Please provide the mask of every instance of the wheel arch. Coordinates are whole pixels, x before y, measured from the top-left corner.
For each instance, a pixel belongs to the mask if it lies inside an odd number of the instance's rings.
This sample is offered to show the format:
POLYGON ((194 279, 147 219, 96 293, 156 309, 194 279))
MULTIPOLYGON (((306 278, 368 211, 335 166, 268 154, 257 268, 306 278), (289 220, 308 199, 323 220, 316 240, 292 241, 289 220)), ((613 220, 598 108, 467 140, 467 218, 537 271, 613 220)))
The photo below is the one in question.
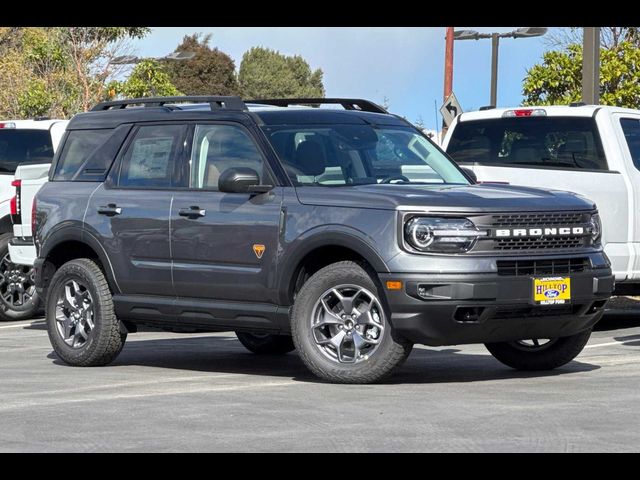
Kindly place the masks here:
POLYGON ((39 253, 39 257, 44 260, 43 283, 42 287, 46 288, 54 273, 63 263, 78 258, 89 258, 95 261, 104 273, 111 289, 115 294, 120 292, 111 263, 104 249, 98 240, 79 226, 68 226, 53 233, 46 239, 39 253))
POLYGON ((387 265, 372 245, 360 235, 354 232, 341 230, 329 230, 323 228, 297 241, 297 245, 286 251, 282 258, 278 275, 279 279, 278 292, 280 305, 291 305, 295 292, 306 280, 300 277, 311 274, 329 264, 344 260, 362 261, 371 267, 373 271, 378 273, 389 272, 387 265))

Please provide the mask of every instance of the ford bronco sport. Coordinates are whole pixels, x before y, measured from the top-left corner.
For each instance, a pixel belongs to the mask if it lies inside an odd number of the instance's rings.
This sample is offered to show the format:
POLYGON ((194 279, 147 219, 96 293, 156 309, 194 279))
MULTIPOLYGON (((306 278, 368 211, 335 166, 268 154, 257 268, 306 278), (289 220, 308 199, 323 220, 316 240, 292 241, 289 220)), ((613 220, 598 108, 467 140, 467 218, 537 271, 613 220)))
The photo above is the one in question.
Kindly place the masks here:
POLYGON ((282 354, 296 349, 304 364, 317 375, 332 382, 363 383, 378 381, 407 358, 415 342, 432 346, 483 342, 498 360, 518 370, 552 369, 570 361, 582 350, 614 287, 610 264, 600 245, 601 227, 594 203, 572 193, 476 183, 443 152, 408 122, 363 99, 242 100, 236 97, 175 97, 110 101, 72 118, 46 183, 37 194, 33 229, 38 256, 35 265, 37 288, 45 293, 48 333, 56 354, 68 364, 80 366, 105 365, 117 358, 128 334, 142 324, 180 332, 235 330, 240 342, 253 353, 282 354))

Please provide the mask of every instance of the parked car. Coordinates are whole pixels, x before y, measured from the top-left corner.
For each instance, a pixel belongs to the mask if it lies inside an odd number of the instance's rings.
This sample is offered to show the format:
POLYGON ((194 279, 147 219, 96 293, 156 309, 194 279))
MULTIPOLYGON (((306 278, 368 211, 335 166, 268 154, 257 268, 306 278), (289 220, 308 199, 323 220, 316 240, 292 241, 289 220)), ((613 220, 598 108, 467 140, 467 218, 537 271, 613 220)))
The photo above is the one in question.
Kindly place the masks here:
POLYGON ((576 105, 561 106, 496 109, 464 113, 456 117, 443 142, 443 147, 449 155, 461 165, 472 170, 479 181, 501 181, 516 185, 572 191, 595 201, 599 208, 603 226, 602 242, 616 279, 616 293, 640 295, 640 110, 635 110, 608 106, 576 105))
POLYGON ((13 178, 18 165, 23 164, 25 169, 42 170, 44 180, 50 164, 68 121, 62 120, 36 119, 34 120, 14 120, 0 121, 0 320, 17 320, 31 318, 40 307, 40 301, 34 286, 32 266, 17 263, 10 257, 8 245, 13 235, 12 221, 19 221, 22 205, 16 196, 16 190, 20 189, 20 181, 13 178))
POLYGON ((332 382, 363 383, 378 381, 407 358, 415 342, 433 346, 483 342, 497 359, 514 368, 528 370, 551 369, 569 362, 582 350, 614 287, 610 266, 600 244, 600 227, 595 203, 570 193, 500 185, 477 185, 418 129, 367 100, 339 99, 258 100, 244 102, 239 97, 172 97, 106 102, 72 119, 47 181, 36 195, 34 234, 38 257, 35 263, 37 289, 46 293, 47 328, 55 353, 66 363, 78 366, 106 365, 117 357, 127 338, 141 323, 174 331, 235 331, 242 345, 256 353, 283 354, 296 348, 304 364, 319 377, 332 382), (345 109, 287 107, 299 104, 335 104, 345 109))

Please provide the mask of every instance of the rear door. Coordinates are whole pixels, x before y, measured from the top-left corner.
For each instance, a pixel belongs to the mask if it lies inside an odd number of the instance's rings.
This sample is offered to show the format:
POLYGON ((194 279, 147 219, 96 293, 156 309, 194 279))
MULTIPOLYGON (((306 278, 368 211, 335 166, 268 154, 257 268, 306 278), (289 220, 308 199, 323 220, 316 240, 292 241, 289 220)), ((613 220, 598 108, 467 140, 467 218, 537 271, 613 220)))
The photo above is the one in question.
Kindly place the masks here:
POLYGON ((178 124, 155 124, 135 127, 129 136, 129 142, 120 153, 117 161, 111 171, 108 180, 95 191, 88 206, 86 218, 87 231, 97 237, 105 249, 113 267, 119 287, 124 294, 142 294, 168 296, 174 295, 171 274, 171 260, 169 238, 169 216, 173 189, 176 178, 176 160, 183 153, 186 126, 178 124))
POLYGON ((230 122, 200 124, 192 126, 191 154, 183 163, 184 189, 175 192, 171 215, 171 242, 174 285, 177 297, 217 300, 251 300, 255 302, 275 303, 276 262, 282 194, 282 187, 277 187, 266 193, 254 195, 243 193, 223 193, 218 190, 218 179, 225 170, 232 167, 250 167, 259 174, 262 184, 275 184, 265 157, 249 130, 240 124, 230 122))
POLYGON ((640 114, 625 113, 616 115, 616 120, 619 122, 621 133, 619 142, 623 144, 621 149, 627 174, 630 180, 630 190, 632 197, 630 200, 634 207, 632 213, 629 218, 631 233, 629 240, 630 246, 633 252, 629 275, 631 281, 640 279, 640 114))
MULTIPOLYGON (((603 244, 626 244, 628 231, 626 220, 628 216, 627 188, 622 174, 615 168, 611 168, 611 163, 605 154, 595 118, 591 117, 530 116, 526 117, 496 118, 457 122, 445 150, 457 163, 473 170, 480 181, 495 181, 550 190, 562 190, 576 192, 592 200, 597 204, 603 223, 603 244)), ((617 279, 622 280, 626 275, 626 258, 614 263, 617 279)))

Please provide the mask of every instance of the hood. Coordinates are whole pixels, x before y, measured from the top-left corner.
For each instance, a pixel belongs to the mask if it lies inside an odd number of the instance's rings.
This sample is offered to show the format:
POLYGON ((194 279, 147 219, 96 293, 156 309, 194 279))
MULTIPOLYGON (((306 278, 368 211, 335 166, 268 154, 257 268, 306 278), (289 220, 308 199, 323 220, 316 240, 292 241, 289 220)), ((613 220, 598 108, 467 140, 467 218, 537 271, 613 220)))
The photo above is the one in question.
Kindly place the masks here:
POLYGON ((596 207, 592 201, 571 192, 559 191, 549 191, 533 188, 508 185, 487 184, 465 185, 421 185, 374 184, 343 187, 296 187, 300 203, 310 205, 395 210, 423 209, 433 211, 491 212, 498 211, 534 211, 591 210, 596 207))

